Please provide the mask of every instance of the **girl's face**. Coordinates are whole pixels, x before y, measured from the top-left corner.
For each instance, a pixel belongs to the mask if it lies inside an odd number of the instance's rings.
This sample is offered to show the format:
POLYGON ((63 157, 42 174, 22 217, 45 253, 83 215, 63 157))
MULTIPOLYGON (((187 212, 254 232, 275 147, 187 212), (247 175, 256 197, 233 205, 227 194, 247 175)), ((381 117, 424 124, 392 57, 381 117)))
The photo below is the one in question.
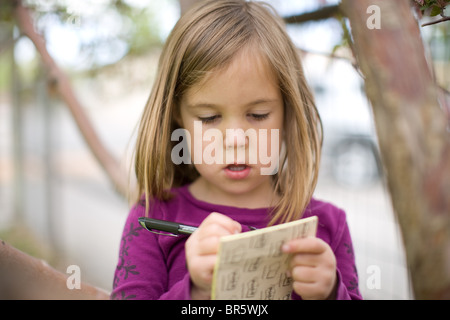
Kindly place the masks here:
POLYGON ((271 183, 272 175, 266 172, 272 170, 280 152, 284 113, 283 98, 275 76, 263 58, 250 50, 244 50, 235 56, 228 66, 212 72, 200 83, 188 89, 180 101, 180 125, 190 133, 190 145, 191 161, 201 176, 191 186, 191 191, 197 198, 215 203, 247 207, 262 207, 270 205, 271 200, 268 194, 272 194, 273 188, 271 183), (271 156, 269 163, 267 156, 271 156))

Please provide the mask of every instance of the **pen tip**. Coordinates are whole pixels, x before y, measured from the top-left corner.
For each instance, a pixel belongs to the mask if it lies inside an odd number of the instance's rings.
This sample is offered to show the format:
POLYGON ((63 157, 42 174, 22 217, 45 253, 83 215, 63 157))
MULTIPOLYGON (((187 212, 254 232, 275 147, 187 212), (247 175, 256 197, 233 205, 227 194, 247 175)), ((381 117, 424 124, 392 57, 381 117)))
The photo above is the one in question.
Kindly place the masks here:
POLYGON ((146 228, 145 222, 144 219, 140 218, 138 218, 138 221, 141 226, 145 228, 146 228))

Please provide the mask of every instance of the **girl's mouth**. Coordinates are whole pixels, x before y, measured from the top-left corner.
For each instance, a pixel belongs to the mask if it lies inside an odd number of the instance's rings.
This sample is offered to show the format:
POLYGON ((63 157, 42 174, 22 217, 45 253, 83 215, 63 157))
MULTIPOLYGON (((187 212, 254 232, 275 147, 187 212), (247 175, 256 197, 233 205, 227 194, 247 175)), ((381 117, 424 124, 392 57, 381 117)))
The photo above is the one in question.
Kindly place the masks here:
POLYGON ((232 171, 240 171, 244 170, 247 166, 245 165, 230 165, 226 168, 232 171))
POLYGON ((227 177, 233 179, 242 179, 246 178, 249 174, 251 169, 250 167, 244 164, 231 164, 233 165, 229 165, 224 169, 227 177))

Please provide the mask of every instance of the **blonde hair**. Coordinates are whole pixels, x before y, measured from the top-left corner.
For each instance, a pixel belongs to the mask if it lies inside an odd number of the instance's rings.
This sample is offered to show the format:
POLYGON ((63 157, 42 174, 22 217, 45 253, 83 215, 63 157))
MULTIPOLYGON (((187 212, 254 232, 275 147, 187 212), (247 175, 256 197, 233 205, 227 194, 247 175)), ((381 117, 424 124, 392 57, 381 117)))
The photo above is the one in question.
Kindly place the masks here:
POLYGON ((171 142, 171 132, 179 127, 175 120, 178 109, 178 102, 186 90, 202 80, 208 72, 226 66, 241 49, 249 45, 256 46, 265 58, 276 75, 284 101, 285 112, 284 127, 285 156, 281 159, 279 172, 273 178, 275 192, 280 193, 279 202, 274 205, 269 224, 280 223, 299 219, 310 201, 317 182, 322 142, 322 125, 312 94, 306 82, 298 52, 288 35, 283 21, 271 6, 265 3, 236 0, 201 1, 179 19, 168 38, 161 54, 156 79, 140 123, 135 153, 135 171, 137 178, 139 196, 145 193, 145 203, 148 210, 152 198, 165 200, 170 198, 170 189, 193 181, 199 176, 193 166, 183 165, 175 165, 171 160, 171 151, 176 142, 171 142))

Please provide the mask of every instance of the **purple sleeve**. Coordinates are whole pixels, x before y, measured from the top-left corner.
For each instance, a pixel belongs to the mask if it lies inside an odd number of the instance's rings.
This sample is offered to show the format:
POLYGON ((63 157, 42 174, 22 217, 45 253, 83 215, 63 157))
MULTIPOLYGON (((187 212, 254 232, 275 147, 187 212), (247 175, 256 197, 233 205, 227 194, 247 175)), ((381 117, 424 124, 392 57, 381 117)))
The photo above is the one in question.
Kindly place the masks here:
POLYGON ((169 288, 167 288, 168 278, 165 262, 164 253, 159 244, 158 240, 158 236, 144 229, 138 222, 138 217, 144 216, 144 208, 138 205, 131 210, 124 227, 120 246, 118 263, 115 271, 111 299, 128 299, 151 300, 163 299, 170 300, 179 300, 190 299, 190 281, 189 274, 169 288))
POLYGON ((331 245, 336 257, 337 265, 337 281, 336 300, 358 300, 362 299, 361 295, 358 288, 358 276, 356 267, 352 241, 346 219, 345 214, 342 210, 340 216, 339 216, 337 232, 331 245))

